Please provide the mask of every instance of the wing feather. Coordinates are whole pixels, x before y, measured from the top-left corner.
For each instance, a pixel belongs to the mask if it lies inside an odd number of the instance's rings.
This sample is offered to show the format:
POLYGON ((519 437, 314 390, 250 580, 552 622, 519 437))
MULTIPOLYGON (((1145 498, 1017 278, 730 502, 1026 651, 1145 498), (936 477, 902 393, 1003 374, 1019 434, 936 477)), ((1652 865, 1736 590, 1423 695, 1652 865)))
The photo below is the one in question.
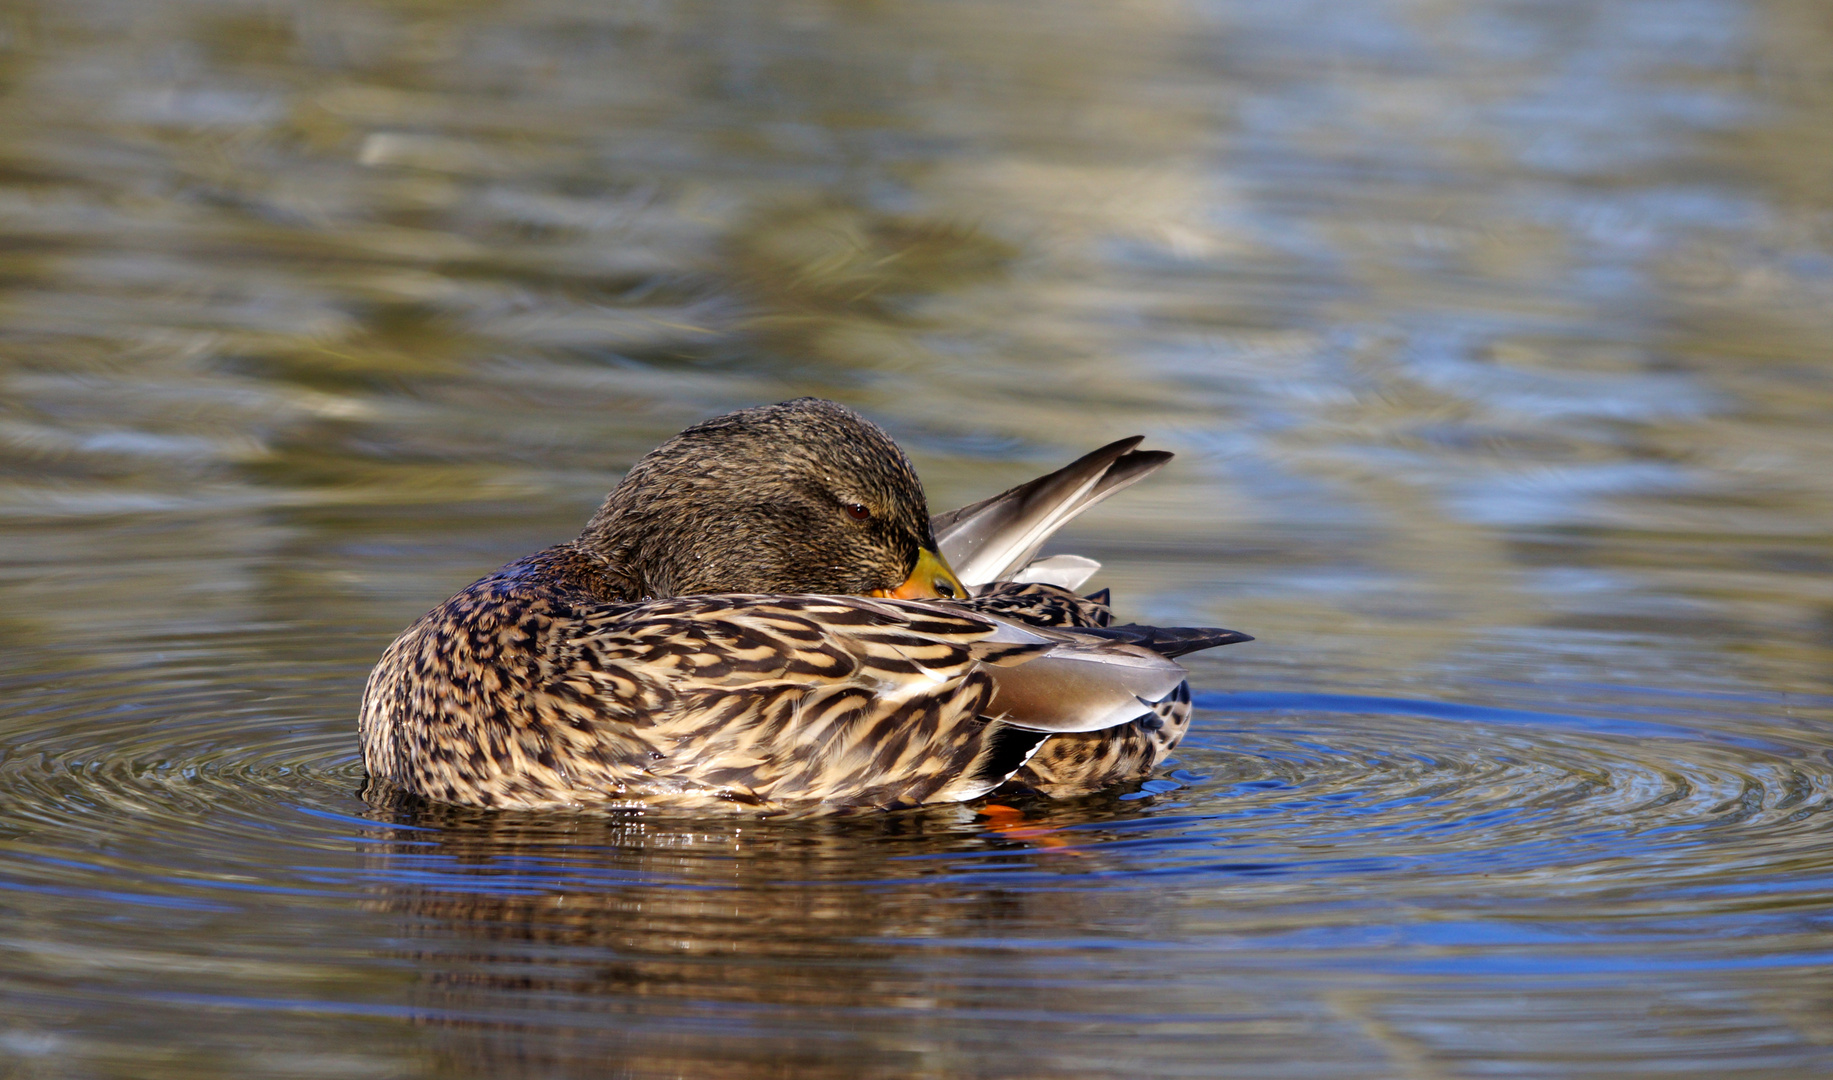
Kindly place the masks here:
POLYGON ((768 800, 783 792, 805 801, 845 802, 863 790, 881 799, 922 801, 995 758, 1017 769, 1037 742, 1007 736, 996 754, 989 749, 988 721, 1036 732, 1093 730, 1130 721, 1183 681, 1180 666, 1132 643, 1031 626, 945 604, 847 597, 701 596, 649 602, 592 620, 571 645, 607 695, 635 684, 659 701, 649 724, 657 755, 643 766, 643 774, 696 788, 731 788, 768 800))

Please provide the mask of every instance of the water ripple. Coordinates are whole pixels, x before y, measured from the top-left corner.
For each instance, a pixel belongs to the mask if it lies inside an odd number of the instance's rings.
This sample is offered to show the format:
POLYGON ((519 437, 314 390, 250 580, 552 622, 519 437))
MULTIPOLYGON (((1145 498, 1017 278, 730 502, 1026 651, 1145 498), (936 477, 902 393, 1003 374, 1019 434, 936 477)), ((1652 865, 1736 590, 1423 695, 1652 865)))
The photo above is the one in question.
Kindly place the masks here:
POLYGON ((1216 964, 1243 978, 1329 978, 1335 995, 1377 976, 1442 982, 1449 990, 1537 980, 1564 987, 1641 972, 1651 978, 1808 977, 1829 963, 1792 911, 1816 912, 1833 870, 1823 822, 1833 774, 1823 743, 1755 712, 1730 736, 1720 714, 1735 702, 1663 698, 1658 709, 1598 710, 1600 714, 1342 694, 1206 694, 1181 760, 1139 787, 1068 802, 1019 797, 998 815, 971 806, 798 822, 603 814, 522 814, 365 802, 349 704, 360 671, 303 676, 267 667, 234 687, 205 676, 225 659, 220 648, 126 656, 118 666, 10 680, 11 721, 0 740, 0 907, 54 905, 67 929, 61 943, 0 935, 16 969, 36 972, 27 1005, 66 1000, 266 1017, 408 1019, 496 1055, 544 1032, 623 1045, 603 1018, 633 1012, 655 1039, 690 1029, 765 1040, 785 1024, 908 1023, 917 1001, 940 1023, 1157 1026, 1224 1022, 1195 1004, 1218 992, 1216 964), (1124 971, 1157 1012, 1106 993, 1124 971), (126 939, 99 929, 124 919, 142 929, 126 939), (1045 992, 1050 1007, 1013 1006, 1045 992), (1182 1022, 1161 1003, 1187 1001, 1182 1022))
MULTIPOLYGON (((991 825, 971 809, 947 808, 859 821, 770 825, 781 841, 824 846, 898 831, 887 850, 869 846, 810 869, 817 879, 891 883, 907 880, 891 863, 947 864, 920 872, 934 883, 980 881, 991 872, 1008 888, 1054 888, 1098 870, 1108 888, 1155 887, 1168 875, 1400 876, 1387 887, 1418 896, 1465 888, 1471 878, 1529 886, 1556 869, 1568 891, 1700 888, 1731 872, 1746 881, 1795 870, 1815 854, 1833 779, 1825 743, 1775 725, 1747 722, 1738 733, 1686 723, 1683 702, 1661 706, 1659 720, 1613 712, 1600 715, 1341 694, 1201 694, 1199 724, 1170 771, 1133 789, 1066 803, 1023 797, 1019 825, 991 825)), ((744 822, 657 817, 577 820, 439 810, 426 819, 366 805, 357 795, 363 778, 350 720, 323 709, 323 689, 297 685, 278 693, 225 690, 169 663, 154 680, 135 665, 13 683, 10 700, 31 733, 0 740, 0 819, 13 857, 1 875, 13 885, 213 903, 250 891, 355 893, 394 873, 421 883, 452 868, 429 853, 474 828, 497 865, 492 878, 539 890, 606 886, 600 870, 582 871, 580 848, 618 853, 617 883, 724 888, 732 860, 750 859, 744 822), (350 851, 371 851, 361 869, 348 864, 350 851)))

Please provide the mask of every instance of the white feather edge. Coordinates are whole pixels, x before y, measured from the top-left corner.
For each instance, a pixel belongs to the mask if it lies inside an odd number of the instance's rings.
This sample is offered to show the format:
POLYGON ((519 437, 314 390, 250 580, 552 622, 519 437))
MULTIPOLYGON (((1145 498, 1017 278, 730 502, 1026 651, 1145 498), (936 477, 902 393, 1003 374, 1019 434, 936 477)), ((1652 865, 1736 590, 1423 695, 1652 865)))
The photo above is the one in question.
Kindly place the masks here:
POLYGON ((1068 554, 1059 554, 1032 561, 1015 575, 1013 580, 1020 583, 1035 583, 1052 585, 1073 591, 1080 588, 1102 566, 1099 562, 1085 557, 1068 554))

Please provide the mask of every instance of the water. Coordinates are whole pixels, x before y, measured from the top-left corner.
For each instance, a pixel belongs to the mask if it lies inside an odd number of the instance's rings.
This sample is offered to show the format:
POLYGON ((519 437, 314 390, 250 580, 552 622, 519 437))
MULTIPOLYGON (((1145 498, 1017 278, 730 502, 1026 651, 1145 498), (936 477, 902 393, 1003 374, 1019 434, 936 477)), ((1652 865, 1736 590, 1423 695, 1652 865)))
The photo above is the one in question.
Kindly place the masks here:
POLYGON ((1797 1077, 1833 1071, 1833 437, 1833 24, 1814 0, 1285 3, 270 3, 67 0, 0 11, 0 1075, 26 1077, 632 1076, 1797 1077), (1074 525, 1059 547, 1100 557, 1124 618, 1237 626, 1260 640, 1190 659, 1201 712, 1177 763, 1148 784, 1084 800, 789 823, 413 812, 364 801, 353 719, 362 676, 396 630, 505 560, 572 535, 630 460, 696 418, 807 392, 862 407, 909 447, 938 507, 960 505, 1124 434, 1179 452, 1172 468, 1074 525))

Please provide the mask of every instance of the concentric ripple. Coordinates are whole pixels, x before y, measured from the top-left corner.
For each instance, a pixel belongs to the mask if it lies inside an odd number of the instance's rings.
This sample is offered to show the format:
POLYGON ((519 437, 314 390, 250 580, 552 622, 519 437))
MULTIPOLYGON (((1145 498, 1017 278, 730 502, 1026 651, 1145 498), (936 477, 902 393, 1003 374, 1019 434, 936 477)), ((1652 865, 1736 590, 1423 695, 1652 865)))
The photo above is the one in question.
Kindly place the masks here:
MULTIPOLYGON (((0 728, 0 833, 8 856, 0 875, 13 887, 80 895, 89 889, 115 898, 215 903, 222 891, 291 887, 269 871, 310 858, 313 852, 348 850, 350 823, 320 815, 346 810, 362 776, 348 720, 324 708, 327 688, 285 678, 261 687, 220 679, 221 665, 247 663, 245 648, 204 651, 195 664, 153 652, 128 658, 118 667, 11 680, 5 728, 0 728)), ((338 698, 347 695, 347 678, 334 685, 338 698)))
MULTIPOLYGON (((1530 986, 1659 971, 1670 993, 1732 993, 1821 975, 1829 963, 1789 910, 1816 908, 1833 870, 1823 811, 1833 795, 1833 764, 1815 736, 1752 707, 1733 725, 1716 702, 1666 702, 1659 716, 1629 705, 1592 714, 1323 694, 1202 694, 1196 727, 1174 766, 1139 787, 1063 804, 1026 796, 910 813, 793 821, 479 812, 365 802, 351 714, 361 672, 334 667, 311 678, 260 660, 262 643, 246 641, 176 654, 151 649, 110 668, 13 679, 0 764, 0 900, 16 927, 60 925, 55 943, 19 929, 0 939, 18 979, 0 998, 31 1032, 68 1025, 69 1009, 183 1018, 191 1038, 237 1046, 253 1013, 267 1040, 321 1048, 323 1023, 379 1032, 364 1054, 387 1056, 398 1022, 487 1071, 536 1060, 557 1068, 616 1052, 654 1072, 706 1062, 678 1047, 708 1029, 745 1061, 775 1061, 784 1030, 858 1044, 844 1053, 884 1061, 934 1023, 996 1058, 1005 1024, 1059 1029, 1061 1075, 1093 1075, 1100 1030, 1146 1032, 1163 1067, 1201 1059, 1192 1031, 1227 1031, 1247 1014, 1398 1029, 1530 986), (1398 974, 1411 997, 1358 998, 1360 980, 1398 974), (256 673, 232 684, 212 675, 225 662, 256 673)), ((1535 1039, 1570 1028, 1575 1005, 1547 990, 1534 1008, 1462 1019, 1535 1039)), ((1813 1056, 1739 1007, 1736 1036, 1793 1068, 1813 1056)), ((276 1057, 248 1074, 331 1075, 335 1066, 276 1057)), ((79 1053, 105 1061, 111 1036, 94 1028, 79 1053)), ((1604 993, 1579 1009, 1637 1010, 1604 993)), ((1650 1051, 1692 1053, 1684 1038, 1650 1051)))
POLYGON ((1616 888, 1643 883, 1673 888, 1687 878, 1783 871, 1802 850, 1802 838, 1820 831, 1833 784, 1825 743, 1788 730, 1745 724, 1747 734, 1727 735, 1698 716, 1699 725, 1428 702, 1307 694, 1205 695, 1202 705, 1236 717, 1234 726, 1210 726, 1186 749, 1185 759, 1226 781, 1224 788, 1201 798, 1213 824, 1247 825, 1262 839, 1303 838, 1306 844, 1379 852, 1394 868, 1420 874, 1534 875, 1559 867, 1569 883, 1588 872, 1599 874, 1593 885, 1616 888))
MULTIPOLYGON (((1460 887, 1463 878, 1529 883, 1555 869, 1564 881, 1607 890, 1657 885, 1663 890, 1792 871, 1821 830, 1833 788, 1833 749, 1798 730, 1749 717, 1732 736, 1712 711, 1655 720, 1348 695, 1200 694, 1201 720, 1170 769, 1137 788, 1064 804, 1025 796, 1004 800, 1022 820, 989 829, 986 816, 950 809, 909 814, 896 852, 863 848, 846 878, 883 879, 883 855, 956 861, 957 873, 982 874, 976 859, 1008 860, 1013 845, 986 841, 1050 839, 1036 850, 1122 857, 1121 875, 1149 879, 1252 861, 1254 872, 1395 874, 1404 893, 1460 887)), ((320 685, 298 682, 232 688, 210 677, 217 654, 197 666, 161 660, 150 678, 146 664, 18 680, 7 690, 14 733, 0 742, 0 823, 12 854, 7 876, 78 886, 87 866, 72 849, 110 853, 92 868, 115 894, 134 880, 164 894, 175 888, 246 890, 275 872, 341 855, 393 828, 421 829, 406 810, 368 806, 349 708, 357 675, 340 671, 320 685), (34 869, 33 849, 61 853, 34 869)), ((604 824, 607 843, 668 853, 655 879, 697 885, 697 868, 680 853, 747 833, 744 821, 651 818, 604 824)), ((885 837, 884 829, 841 818, 827 823, 773 823, 780 836, 885 837)), ((578 831, 566 818, 521 817, 518 829, 578 831)), ((1046 865, 1011 867, 1004 884, 1057 875, 1046 865)), ((428 811, 440 820, 431 827, 467 828, 463 811, 428 811)), ((374 862, 349 877, 352 889, 375 879, 374 862)))

